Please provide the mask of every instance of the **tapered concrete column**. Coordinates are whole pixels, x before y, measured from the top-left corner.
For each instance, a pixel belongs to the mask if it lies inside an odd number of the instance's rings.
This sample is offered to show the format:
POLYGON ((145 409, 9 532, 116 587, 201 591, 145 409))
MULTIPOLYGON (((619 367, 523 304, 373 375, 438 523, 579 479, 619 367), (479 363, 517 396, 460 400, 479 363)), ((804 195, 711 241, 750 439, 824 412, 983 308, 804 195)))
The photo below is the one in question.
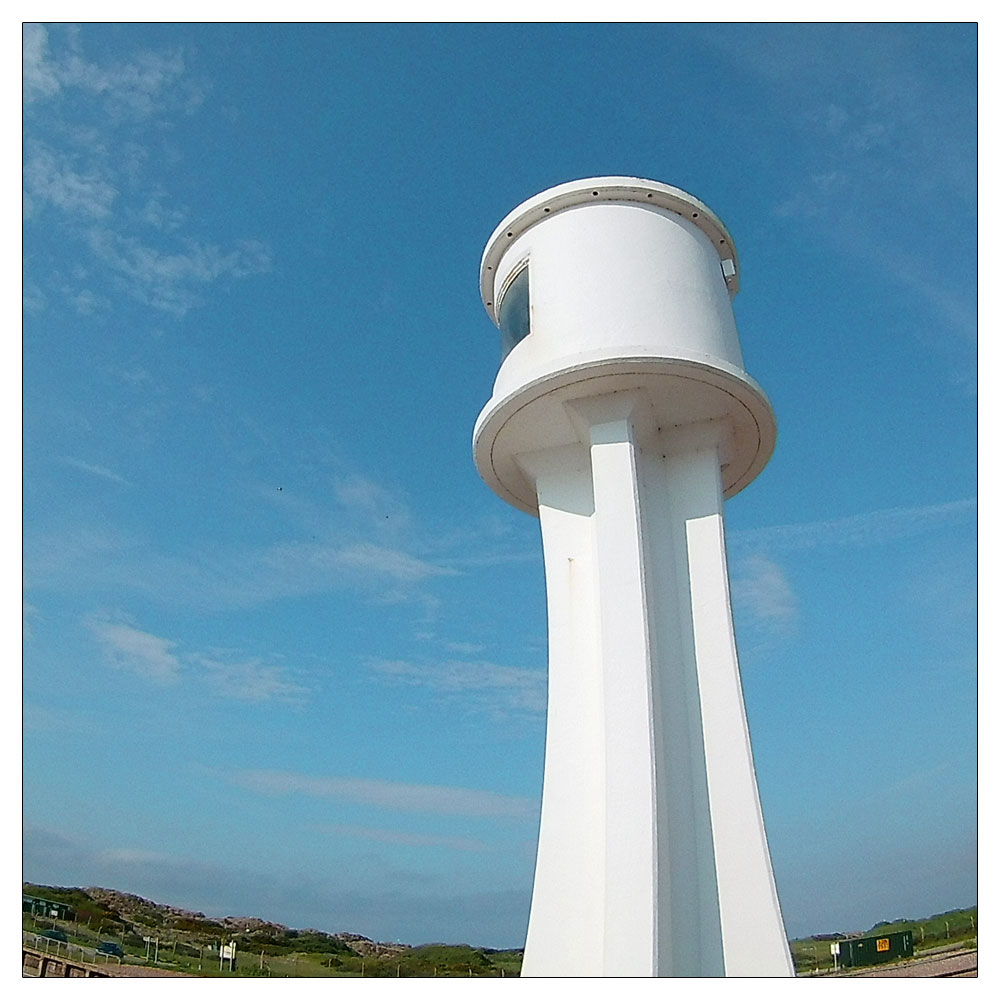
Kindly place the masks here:
POLYGON ((660 785, 660 854, 669 874, 671 909, 697 919, 678 922, 671 936, 670 963, 674 975, 791 976, 793 969, 781 918, 759 800, 733 628, 722 510, 721 457, 727 450, 725 428, 711 422, 661 432, 644 468, 648 536, 651 550, 650 599, 655 606, 657 661, 658 765, 664 770, 660 785))
POLYGON ((731 618, 722 514, 706 514, 686 521, 693 626, 712 829, 722 937, 727 976, 794 975, 783 928, 760 805, 731 618))
POLYGON ((599 595, 593 540, 594 503, 589 450, 582 445, 523 456, 522 463, 538 487, 545 570, 548 619, 548 702, 565 706, 565 711, 548 712, 539 841, 534 886, 522 976, 562 975, 570 967, 580 976, 604 976, 606 765, 604 754, 605 717, 603 659, 600 646, 599 595), (566 906, 567 886, 582 905, 566 906))

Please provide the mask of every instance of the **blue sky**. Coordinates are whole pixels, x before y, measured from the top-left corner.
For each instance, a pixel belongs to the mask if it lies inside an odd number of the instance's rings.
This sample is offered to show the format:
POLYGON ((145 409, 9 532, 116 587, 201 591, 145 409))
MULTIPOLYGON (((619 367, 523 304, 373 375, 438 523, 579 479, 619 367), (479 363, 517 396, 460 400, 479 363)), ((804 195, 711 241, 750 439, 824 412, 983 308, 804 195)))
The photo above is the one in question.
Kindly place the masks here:
POLYGON ((47 883, 109 886, 216 915, 251 915, 387 940, 522 946, 528 916, 544 749, 546 630, 539 524, 496 499, 473 468, 470 432, 499 366, 499 339, 478 298, 479 256, 496 223, 521 201, 558 182, 607 173, 651 177, 691 191, 723 218, 739 249, 743 282, 734 305, 748 369, 767 391, 778 415, 779 443, 768 468, 726 508, 738 645, 761 794, 786 927, 791 935, 865 928, 877 920, 921 915, 976 902, 976 238, 976 27, 684 25, 269 26, 173 25, 26 26, 24 33, 24 878, 47 883))

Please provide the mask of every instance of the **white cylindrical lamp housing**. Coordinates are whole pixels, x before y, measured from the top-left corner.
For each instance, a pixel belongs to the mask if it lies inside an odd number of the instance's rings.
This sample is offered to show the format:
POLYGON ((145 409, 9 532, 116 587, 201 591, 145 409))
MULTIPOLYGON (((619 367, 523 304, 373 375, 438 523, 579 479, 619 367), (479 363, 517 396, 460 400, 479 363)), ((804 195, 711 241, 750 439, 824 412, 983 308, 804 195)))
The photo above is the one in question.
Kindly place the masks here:
POLYGON ((534 490, 516 461, 519 454, 576 442, 578 435, 561 404, 570 398, 636 388, 645 390, 653 408, 650 416, 658 428, 709 420, 725 421, 730 433, 723 469, 723 493, 729 497, 749 483, 765 465, 775 447, 776 427, 771 406, 761 388, 745 371, 731 303, 739 282, 739 263, 731 237, 719 219, 695 197, 668 185, 638 178, 602 177, 567 183, 543 192, 522 204, 501 223, 488 242, 481 266, 481 291, 487 311, 504 332, 508 351, 474 433, 475 459, 482 477, 501 497, 524 511, 538 512, 534 490))

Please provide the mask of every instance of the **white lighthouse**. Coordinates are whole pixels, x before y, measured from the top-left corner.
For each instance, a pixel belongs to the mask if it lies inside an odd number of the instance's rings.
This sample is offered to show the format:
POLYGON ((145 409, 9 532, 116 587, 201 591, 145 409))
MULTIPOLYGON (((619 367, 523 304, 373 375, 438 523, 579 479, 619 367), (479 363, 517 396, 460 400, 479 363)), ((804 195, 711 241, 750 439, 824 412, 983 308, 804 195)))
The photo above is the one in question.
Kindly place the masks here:
POLYGON ((753 481, 775 448, 776 424, 766 395, 744 368, 731 302, 739 284, 739 265, 730 235, 713 212, 691 195, 662 183, 627 177, 601 177, 566 183, 520 204, 497 228, 486 247, 481 270, 482 301, 501 330, 504 355, 494 389, 475 426, 474 449, 478 471, 500 498, 540 518, 546 579, 549 638, 549 695, 541 822, 523 976, 791 976, 793 971, 772 874, 748 733, 731 615, 722 502, 753 481))

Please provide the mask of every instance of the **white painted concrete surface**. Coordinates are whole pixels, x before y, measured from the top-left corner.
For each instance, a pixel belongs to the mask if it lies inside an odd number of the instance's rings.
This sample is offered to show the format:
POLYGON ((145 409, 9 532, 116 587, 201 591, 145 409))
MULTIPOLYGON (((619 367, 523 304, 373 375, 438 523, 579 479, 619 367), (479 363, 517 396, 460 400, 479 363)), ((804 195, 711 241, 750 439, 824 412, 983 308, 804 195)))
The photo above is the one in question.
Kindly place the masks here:
POLYGON ((706 206, 673 187, 631 178, 596 178, 561 186, 526 202, 498 227, 483 258, 483 296, 492 317, 508 276, 528 262, 532 331, 507 355, 476 428, 474 446, 478 470, 501 497, 541 518, 549 623, 549 704, 540 835, 523 976, 791 976, 793 972, 772 875, 745 714, 729 600, 722 499, 744 487, 768 461, 777 434, 769 402, 744 368, 729 298, 738 286, 738 264, 730 236, 706 206))

